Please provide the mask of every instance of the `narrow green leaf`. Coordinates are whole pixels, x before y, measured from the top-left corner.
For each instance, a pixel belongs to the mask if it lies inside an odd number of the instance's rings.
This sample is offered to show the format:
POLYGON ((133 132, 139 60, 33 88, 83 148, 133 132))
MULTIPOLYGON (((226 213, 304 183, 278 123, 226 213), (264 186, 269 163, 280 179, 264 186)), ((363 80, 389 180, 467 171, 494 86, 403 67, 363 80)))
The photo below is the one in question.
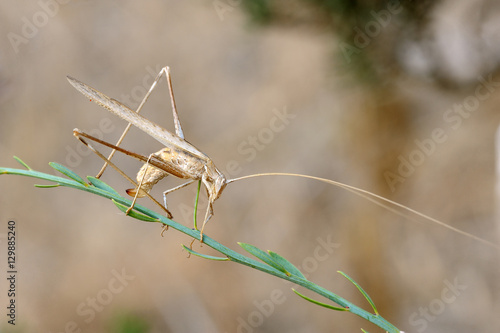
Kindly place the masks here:
POLYGON ((197 215, 198 207, 199 197, 201 186, 201 180, 199 180, 198 184, 196 198, 195 197, 194 215, 194 227, 197 231, 198 230, 197 223, 197 215))
POLYGON ((79 183, 83 185, 88 186, 84 180, 78 175, 74 172, 66 167, 58 163, 54 162, 50 162, 49 165, 53 168, 69 178, 74 180, 79 183))
POLYGON ((300 293, 296 290, 292 288, 293 291, 298 295, 308 301, 314 304, 330 309, 337 311, 349 311, 349 308, 337 307, 324 303, 314 300, 300 293))
POLYGON ((199 253, 189 248, 184 245, 182 245, 183 248, 191 254, 192 254, 199 257, 211 260, 220 261, 226 261, 231 260, 227 257, 219 257, 211 256, 199 253))
POLYGON ((100 189, 113 194, 120 196, 119 193, 110 186, 101 180, 97 178, 91 176, 87 176, 87 178, 92 185, 100 189))
POLYGON ((356 286, 358 290, 359 290, 369 303, 374 311, 375 315, 379 315, 378 311, 374 303, 371 298, 364 290, 361 286, 345 273, 341 271, 338 271, 338 273, 339 273, 349 280, 350 282, 356 286))
POLYGON ((272 259, 276 262, 282 266, 291 274, 301 278, 305 280, 307 280, 300 270, 286 259, 280 255, 274 252, 270 251, 268 251, 269 254, 272 259))
POLYGON ((369 332, 367 331, 362 328, 361 327, 362 332, 367 333, 369 332))
POLYGON ((61 186, 60 184, 50 184, 46 185, 38 184, 34 184, 35 187, 40 188, 53 188, 61 186))
MULTIPOLYGON (((139 220, 147 222, 160 222, 160 220, 138 212, 134 210, 131 210, 128 214, 128 216, 132 217, 139 220)), ((112 199, 113 203, 123 212, 126 213, 129 207, 122 204, 112 199)))
MULTIPOLYGON (((294 276, 287 277, 283 272, 286 272, 285 268, 280 265, 276 262, 277 259, 251 245, 242 243, 240 245, 248 252, 255 255, 265 261, 265 264, 250 258, 230 249, 210 238, 206 236, 205 241, 206 245, 221 253, 232 261, 295 283, 329 299, 336 304, 343 304, 344 308, 338 308, 338 310, 347 311, 364 319, 391 333, 399 333, 400 330, 378 314, 370 313, 341 297, 313 283, 303 279, 299 279, 294 276)), ((63 186, 77 189, 101 196, 108 199, 115 199, 114 203, 123 211, 127 210, 127 201, 119 198, 113 194, 102 190, 96 187, 81 183, 74 180, 32 170, 5 168, 0 168, 0 174, 18 175, 37 178, 55 183, 63 186), (125 203, 120 205, 116 200, 125 203)), ((137 208, 148 221, 159 221, 170 226, 179 231, 191 236, 194 234, 192 230, 138 204, 137 208)), ((344 273, 340 272, 353 283, 354 283, 370 302, 371 300, 367 295, 352 279, 347 277, 344 273)), ((133 215, 137 215, 138 211, 133 211, 133 215)))
POLYGON ((263 251, 252 245, 246 243, 242 243, 238 242, 238 243, 242 248, 248 252, 261 260, 270 266, 284 273, 289 276, 291 275, 283 266, 278 263, 267 253, 263 251))
POLYGON ((27 164, 18 157, 17 156, 13 156, 13 157, 16 161, 22 165, 28 170, 32 170, 27 164))

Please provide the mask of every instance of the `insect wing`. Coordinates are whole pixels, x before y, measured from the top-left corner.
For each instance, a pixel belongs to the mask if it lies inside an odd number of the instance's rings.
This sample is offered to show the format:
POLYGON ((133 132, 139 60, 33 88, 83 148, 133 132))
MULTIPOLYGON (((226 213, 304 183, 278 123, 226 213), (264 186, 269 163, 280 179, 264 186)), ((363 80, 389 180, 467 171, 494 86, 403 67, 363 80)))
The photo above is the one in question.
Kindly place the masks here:
POLYGON ((186 141, 174 135, 170 132, 138 114, 120 102, 107 96, 93 88, 74 78, 67 76, 68 80, 76 89, 99 105, 105 108, 116 115, 137 127, 151 136, 161 143, 168 147, 175 146, 180 149, 186 150, 193 154, 199 156, 199 155, 206 156, 186 141))

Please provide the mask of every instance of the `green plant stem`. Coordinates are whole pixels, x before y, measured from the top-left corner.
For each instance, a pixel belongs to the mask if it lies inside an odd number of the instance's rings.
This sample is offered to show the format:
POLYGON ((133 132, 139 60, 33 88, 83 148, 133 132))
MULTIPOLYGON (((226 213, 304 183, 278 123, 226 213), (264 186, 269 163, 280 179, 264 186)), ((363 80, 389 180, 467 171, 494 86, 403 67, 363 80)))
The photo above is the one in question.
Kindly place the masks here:
MULTIPOLYGON (((401 331, 379 315, 371 313, 357 306, 343 298, 307 280, 296 275, 288 275, 266 264, 243 255, 223 245, 204 234, 203 243, 226 256, 231 261, 256 269, 294 283, 312 291, 330 300, 344 308, 349 312, 361 317, 389 332, 394 333, 401 331)), ((127 206, 131 206, 131 201, 119 195, 113 190, 106 190, 81 182, 35 171, 31 169, 25 170, 9 168, 0 168, 0 174, 6 174, 26 176, 45 180, 57 183, 60 186, 64 186, 89 192, 109 199, 113 199, 123 205, 127 206)), ((199 239, 200 235, 199 231, 191 229, 145 207, 135 203, 134 209, 139 212, 146 215, 195 239, 199 239)))

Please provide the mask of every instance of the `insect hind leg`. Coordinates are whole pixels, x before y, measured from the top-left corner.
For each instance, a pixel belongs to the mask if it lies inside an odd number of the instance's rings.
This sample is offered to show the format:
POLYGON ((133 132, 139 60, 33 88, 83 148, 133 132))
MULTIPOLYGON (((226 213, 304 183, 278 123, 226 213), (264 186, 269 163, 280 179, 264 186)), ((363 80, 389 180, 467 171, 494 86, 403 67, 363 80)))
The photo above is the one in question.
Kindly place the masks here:
MULTIPOLYGON (((122 148, 112 145, 92 136, 78 130, 79 129, 74 129, 73 135, 86 146, 100 158, 108 164, 118 172, 122 176, 135 186, 139 185, 127 175, 119 168, 115 164, 109 160, 101 153, 86 141, 82 138, 84 137, 92 140, 99 143, 103 144, 108 145, 128 154, 135 155, 136 158, 141 155, 138 155, 127 151, 122 148)), ((172 218, 172 214, 160 203, 148 193, 146 191, 145 195, 157 205, 165 211, 168 218, 172 218)), ((141 157, 140 160, 149 160, 142 156, 141 157)))
MULTIPOLYGON (((139 114, 144 105, 150 96, 152 92, 161 78, 164 73, 166 76, 170 94, 171 99, 171 103, 173 110, 174 123, 177 135, 184 139, 184 135, 181 126, 176 107, 171 80, 170 73, 170 69, 167 65, 160 70, 160 71, 153 82, 150 88, 146 94, 138 107, 135 112, 139 114)), ((108 160, 111 160, 115 153, 117 149, 113 149, 107 158, 107 160, 99 172, 96 176, 96 178, 100 178, 109 164, 108 160)), ((132 125, 130 122, 126 127, 115 145, 115 146, 119 146, 121 144, 132 125)))

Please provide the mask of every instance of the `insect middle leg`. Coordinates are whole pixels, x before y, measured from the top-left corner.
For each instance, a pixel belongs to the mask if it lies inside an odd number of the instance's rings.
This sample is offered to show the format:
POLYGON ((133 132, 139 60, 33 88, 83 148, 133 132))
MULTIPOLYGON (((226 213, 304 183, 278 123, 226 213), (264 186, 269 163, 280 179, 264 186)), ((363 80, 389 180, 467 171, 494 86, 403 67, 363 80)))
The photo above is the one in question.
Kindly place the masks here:
POLYGON ((167 190, 163 192, 164 206, 166 208, 168 208, 167 204, 166 195, 177 190, 185 187, 193 183, 196 180, 191 180, 185 183, 168 190, 167 190))
MULTIPOLYGON (((189 185, 195 181, 196 180, 191 180, 183 184, 177 186, 171 189, 167 190, 163 192, 164 206, 168 211, 168 206, 166 198, 166 195, 177 190, 185 187, 189 185)), ((169 226, 165 225, 161 232, 162 237, 164 232, 165 231, 169 228, 167 227, 169 226)), ((196 226, 196 221, 195 224, 196 226)))

